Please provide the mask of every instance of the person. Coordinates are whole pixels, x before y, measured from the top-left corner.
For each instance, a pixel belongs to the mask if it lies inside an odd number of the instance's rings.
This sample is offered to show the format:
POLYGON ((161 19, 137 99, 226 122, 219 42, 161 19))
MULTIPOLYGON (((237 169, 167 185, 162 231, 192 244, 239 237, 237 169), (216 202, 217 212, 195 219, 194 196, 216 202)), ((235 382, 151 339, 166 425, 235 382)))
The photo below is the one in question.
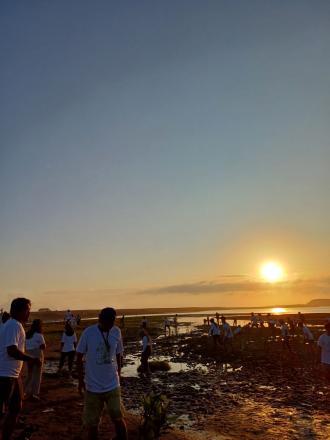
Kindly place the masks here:
POLYGON ((176 314, 173 319, 173 324, 175 331, 176 336, 178 333, 178 315, 176 314))
POLYGON ((220 316, 218 312, 216 312, 215 316, 216 318, 217 324, 219 327, 220 317, 220 316))
POLYGON ((65 325, 65 329, 62 335, 61 342, 61 355, 59 364, 58 373, 62 371, 66 358, 68 358, 68 368, 71 375, 72 371, 73 365, 77 343, 77 337, 74 330, 68 320, 65 325))
POLYGON ((206 319, 207 321, 207 325, 209 328, 210 324, 210 318, 208 314, 206 319))
POLYGON ((293 335, 295 335, 296 328, 296 324, 295 324, 294 320, 289 317, 288 320, 288 325, 290 330, 290 334, 293 335))
POLYGON ((80 314, 77 314, 76 317, 76 322, 77 326, 79 326, 81 322, 81 318, 80 314))
POLYGON ((125 315, 122 315, 122 317, 120 321, 120 326, 123 330, 125 327, 125 315))
POLYGON ((318 345, 319 349, 319 360, 321 364, 324 376, 330 384, 330 322, 328 321, 327 321, 324 327, 325 327, 325 333, 324 333, 319 337, 317 345, 318 345))
POLYGON ((282 318, 279 322, 280 324, 280 326, 282 338, 283 347, 285 348, 285 347, 289 349, 290 352, 291 350, 291 348, 289 340, 289 329, 287 325, 282 318))
POLYGON ((314 336, 310 329, 308 328, 306 324, 302 324, 302 330, 304 338, 304 342, 307 343, 314 343, 314 336))
POLYGON ((299 324, 300 323, 304 324, 305 322, 305 318, 303 314, 299 311, 297 316, 297 320, 299 324))
POLYGON ((77 348, 77 367, 79 383, 79 393, 85 392, 84 400, 83 421, 87 430, 88 440, 98 440, 98 426, 104 405, 115 426, 117 440, 127 440, 127 432, 121 400, 120 377, 120 373, 122 361, 123 347, 121 332, 119 328, 114 325, 116 317, 116 311, 112 308, 108 307, 101 310, 99 317, 99 322, 85 329, 80 338, 77 348), (83 359, 85 356, 85 376, 83 372, 83 359))
POLYGON ((234 318, 233 321, 233 327, 237 327, 237 318, 234 318))
POLYGON ((226 349, 227 344, 229 344, 232 350, 233 348, 232 343, 233 337, 233 333, 229 323, 226 322, 226 319, 223 315, 221 318, 222 324, 223 336, 223 340, 224 348, 226 349))
POLYGON ((250 318, 251 324, 251 328, 256 327, 257 329, 258 325, 258 319, 256 315, 255 316, 254 312, 251 312, 251 320, 250 318))
POLYGON ((12 301, 10 311, 11 318, 6 322, 1 331, 0 338, 0 409, 5 404, 8 409, 1 428, 2 440, 10 440, 15 427, 17 418, 22 406, 23 390, 20 374, 24 361, 31 365, 40 365, 40 360, 25 354, 25 332, 22 324, 26 323, 29 317, 31 305, 30 299, 24 298, 17 298, 12 301))
POLYGON ((220 341, 220 333, 221 335, 220 329, 217 323, 215 323, 214 318, 211 318, 210 321, 211 325, 209 331, 209 336, 211 336, 213 340, 214 348, 215 350, 217 345, 221 346, 220 341))
POLYGON ((143 329, 143 327, 147 328, 148 325, 148 321, 146 317, 144 315, 143 318, 141 322, 141 326, 143 329))
POLYGON ((258 322, 261 328, 264 328, 264 320, 261 313, 259 313, 257 318, 257 322, 258 322))
POLYGON ((10 314, 8 312, 4 311, 2 315, 2 324, 5 324, 10 318, 10 314))
POLYGON ((168 335, 170 336, 171 331, 170 326, 170 321, 166 316, 164 320, 164 325, 165 335, 166 337, 166 332, 168 328, 168 335))
POLYGON ((64 321, 65 323, 69 321, 71 321, 73 315, 70 309, 68 309, 65 314, 64 321))
POLYGON ((25 381, 25 397, 35 400, 39 400, 40 386, 41 385, 42 367, 44 359, 44 352, 46 345, 44 337, 42 333, 42 321, 39 319, 35 319, 32 323, 31 327, 26 333, 26 353, 34 358, 40 359, 40 365, 28 365, 27 370, 27 375, 25 381))
POLYGON ((151 337, 148 332, 146 327, 144 326, 141 333, 142 339, 142 344, 141 365, 141 372, 146 374, 148 375, 150 374, 150 370, 148 360, 151 354, 152 350, 152 342, 151 337))

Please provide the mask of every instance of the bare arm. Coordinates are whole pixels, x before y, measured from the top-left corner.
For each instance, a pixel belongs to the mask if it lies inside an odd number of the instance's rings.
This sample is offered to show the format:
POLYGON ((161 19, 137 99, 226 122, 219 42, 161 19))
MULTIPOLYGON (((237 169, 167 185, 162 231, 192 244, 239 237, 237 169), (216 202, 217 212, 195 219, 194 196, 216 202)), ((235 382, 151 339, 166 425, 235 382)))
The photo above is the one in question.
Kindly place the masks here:
POLYGON ((31 356, 27 355, 17 348, 19 347, 15 346, 17 345, 7 346, 7 352, 9 356, 17 360, 19 360, 31 363, 38 363, 41 361, 38 359, 32 358, 31 356))
POLYGON ((83 361, 83 353, 81 353, 77 352, 76 363, 78 376, 78 380, 79 384, 78 387, 80 394, 85 388, 84 380, 83 361))

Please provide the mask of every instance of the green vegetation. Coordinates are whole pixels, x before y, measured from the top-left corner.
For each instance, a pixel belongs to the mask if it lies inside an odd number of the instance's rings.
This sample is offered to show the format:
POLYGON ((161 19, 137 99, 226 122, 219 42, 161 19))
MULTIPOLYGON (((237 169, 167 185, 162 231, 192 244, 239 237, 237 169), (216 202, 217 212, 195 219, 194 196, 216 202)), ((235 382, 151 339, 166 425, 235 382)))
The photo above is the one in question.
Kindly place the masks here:
POLYGON ((139 438, 142 440, 151 440, 160 438, 161 431, 164 427, 168 425, 169 421, 168 416, 168 412, 169 400, 165 394, 159 393, 150 392, 149 394, 145 395, 142 402, 143 406, 143 418, 141 422, 139 433, 139 438))

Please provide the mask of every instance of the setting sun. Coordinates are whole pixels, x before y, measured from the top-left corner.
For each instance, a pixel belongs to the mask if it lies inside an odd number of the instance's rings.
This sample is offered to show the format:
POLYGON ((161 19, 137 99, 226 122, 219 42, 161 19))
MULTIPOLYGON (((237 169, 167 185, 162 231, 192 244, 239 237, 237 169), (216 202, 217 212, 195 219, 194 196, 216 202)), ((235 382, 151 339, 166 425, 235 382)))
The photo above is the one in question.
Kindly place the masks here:
POLYGON ((262 265, 260 271, 262 278, 268 282, 272 283, 277 282, 283 279, 283 275, 284 275, 283 269, 280 264, 279 264, 275 262, 267 262, 262 265))

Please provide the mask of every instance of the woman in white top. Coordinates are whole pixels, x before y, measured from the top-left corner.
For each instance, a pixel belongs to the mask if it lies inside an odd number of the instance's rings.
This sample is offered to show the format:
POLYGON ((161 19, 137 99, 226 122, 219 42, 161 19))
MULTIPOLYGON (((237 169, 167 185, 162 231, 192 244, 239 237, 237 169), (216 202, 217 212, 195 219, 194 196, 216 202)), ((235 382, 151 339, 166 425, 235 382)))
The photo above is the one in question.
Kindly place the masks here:
POLYGON ((151 354, 152 348, 152 341, 150 336, 147 330, 146 326, 143 326, 141 334, 142 338, 142 344, 141 365, 141 372, 143 373, 150 374, 150 372, 148 360, 151 354))
POLYGON ((325 378, 328 382, 330 385, 330 322, 326 322, 325 327, 326 332, 321 335, 318 340, 319 354, 319 360, 320 360, 323 372, 325 378))
POLYGON ((76 334, 74 330, 68 321, 65 325, 65 329, 62 335, 61 344, 61 354, 58 372, 60 373, 64 365, 66 358, 68 358, 68 368, 70 373, 72 372, 73 364, 74 359, 76 350, 77 342, 77 338, 76 334))
POLYGON ((35 364, 33 365, 28 364, 27 369, 27 375, 25 381, 25 393, 26 397, 35 400, 39 400, 40 387, 42 375, 42 370, 44 358, 44 351, 46 347, 45 340, 42 333, 42 321, 39 319, 35 319, 32 323, 31 327, 26 333, 26 353, 34 358, 40 359, 41 363, 40 365, 35 364))

